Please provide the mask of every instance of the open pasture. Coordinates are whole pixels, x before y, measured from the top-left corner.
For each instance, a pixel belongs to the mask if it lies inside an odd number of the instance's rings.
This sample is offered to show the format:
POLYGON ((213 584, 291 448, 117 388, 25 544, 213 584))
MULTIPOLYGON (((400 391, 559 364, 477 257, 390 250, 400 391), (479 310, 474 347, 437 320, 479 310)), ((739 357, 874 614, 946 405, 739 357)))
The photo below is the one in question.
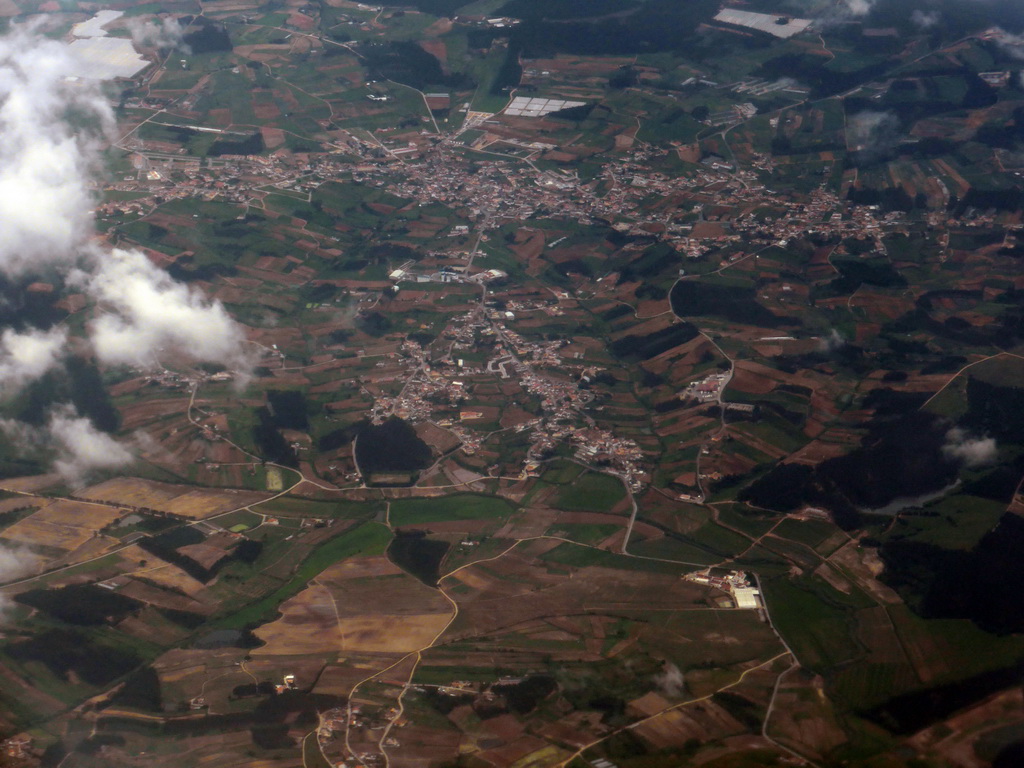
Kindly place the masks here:
POLYGON ((200 520, 266 499, 266 494, 232 489, 217 490, 193 488, 137 478, 126 477, 110 480, 88 488, 79 494, 85 498, 131 507, 152 509, 190 519, 200 520))
MULTIPOLYGON (((650 571, 645 561, 590 549, 618 567, 599 565, 567 565, 540 559, 552 542, 539 541, 521 545, 496 560, 466 567, 442 581, 442 585, 459 604, 459 614, 447 635, 453 639, 501 634, 552 616, 572 616, 583 614, 598 616, 629 616, 662 627, 673 634, 680 633, 696 638, 686 627, 704 626, 701 617, 714 617, 713 625, 723 627, 738 620, 743 627, 748 612, 725 612, 719 619, 706 602, 709 589, 680 579, 680 573, 650 571)), ((716 635, 712 630, 703 634, 716 635)))
POLYGON ((93 538, 99 530, 115 522, 128 513, 124 510, 100 504, 83 503, 71 500, 44 501, 38 510, 7 528, 3 533, 4 540, 23 547, 39 547, 67 551, 73 551, 93 538))
POLYGON ((451 606, 441 595, 403 572, 394 572, 377 558, 368 558, 366 572, 358 576, 354 573, 359 563, 344 562, 328 567, 303 591, 281 605, 281 618, 258 629, 255 634, 267 644, 254 652, 260 655, 348 652, 407 653, 426 646, 447 624, 451 615, 451 606))

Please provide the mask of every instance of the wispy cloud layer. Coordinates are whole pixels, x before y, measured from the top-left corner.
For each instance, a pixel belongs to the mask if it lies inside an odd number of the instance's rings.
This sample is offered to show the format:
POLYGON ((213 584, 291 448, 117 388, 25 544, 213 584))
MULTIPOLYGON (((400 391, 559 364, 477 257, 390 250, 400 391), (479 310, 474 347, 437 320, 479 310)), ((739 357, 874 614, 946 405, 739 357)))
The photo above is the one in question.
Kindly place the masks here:
POLYGON ((67 331, 62 327, 55 327, 47 331, 32 329, 21 333, 9 328, 0 333, 0 394, 19 388, 28 382, 38 378, 59 364, 67 341, 67 331))
MULTIPOLYGON (((96 317, 86 325, 88 343, 99 362, 145 368, 170 361, 221 362, 246 375, 252 364, 245 352, 244 332, 220 304, 193 288, 177 282, 137 250, 110 247, 97 240, 93 218, 94 182, 102 178, 103 148, 115 133, 114 112, 99 84, 70 78, 74 66, 65 44, 41 37, 33 25, 20 25, 0 38, 0 272, 14 278, 40 274, 58 285, 74 284, 96 303, 96 317)), ((31 438, 46 441, 58 454, 56 468, 67 478, 80 479, 94 469, 116 468, 131 460, 131 452, 67 407, 53 412, 47 429, 31 438)), ((0 395, 7 394, 46 373, 69 354, 67 331, 60 326, 48 329, 0 329, 0 395)), ((160 25, 135 25, 137 38, 168 47, 179 44, 181 28, 174 21, 160 25)))
POLYGON ((244 336, 240 328, 229 316, 221 304, 207 301, 202 295, 175 281, 138 251, 115 249, 98 256, 96 269, 88 279, 87 289, 107 310, 92 326, 91 339, 98 358, 107 364, 153 365, 162 351, 186 354, 194 360, 219 362, 236 368, 245 367, 244 336))
POLYGON ((0 224, 4 231, 0 243, 0 269, 11 276, 73 261, 79 248, 92 234, 92 208, 94 203, 87 181, 98 172, 100 140, 114 128, 113 112, 97 87, 68 80, 74 69, 65 44, 39 37, 32 27, 18 27, 0 39, 0 224))
POLYGON ((110 436, 96 429, 90 420, 78 415, 69 405, 52 413, 47 428, 50 437, 57 447, 57 458, 53 467, 65 480, 74 485, 81 485, 91 471, 116 469, 131 463, 134 457, 130 450, 110 436))
POLYGON ((161 351, 173 351, 178 357, 246 366, 246 360, 239 350, 243 333, 220 304, 173 280, 138 251, 104 248, 92 242, 94 232, 90 183, 99 177, 102 139, 110 136, 114 125, 113 110, 96 84, 68 80, 71 67, 66 45, 37 36, 31 28, 21 27, 0 40, 0 226, 5 234, 0 240, 0 269, 14 275, 47 267, 74 278, 106 311, 92 327, 91 341, 103 362, 152 365, 161 351))
POLYGON ((144 20, 138 17, 130 17, 127 21, 127 26, 134 42, 140 46, 150 46, 162 49, 176 49, 184 53, 190 53, 189 46, 184 43, 183 35, 184 29, 176 18, 168 17, 158 21, 144 20))
MULTIPOLYGON (((32 572, 38 564, 39 559, 34 555, 22 549, 14 549, 0 544, 0 584, 6 583, 15 580, 32 572)), ((0 626, 4 625, 5 615, 10 607, 10 602, 5 594, 0 593, 0 626)))
POLYGON ((995 463, 998 456, 997 442, 994 438, 973 436, 961 428, 952 428, 947 432, 943 452, 948 457, 961 462, 968 468, 977 468, 995 463))

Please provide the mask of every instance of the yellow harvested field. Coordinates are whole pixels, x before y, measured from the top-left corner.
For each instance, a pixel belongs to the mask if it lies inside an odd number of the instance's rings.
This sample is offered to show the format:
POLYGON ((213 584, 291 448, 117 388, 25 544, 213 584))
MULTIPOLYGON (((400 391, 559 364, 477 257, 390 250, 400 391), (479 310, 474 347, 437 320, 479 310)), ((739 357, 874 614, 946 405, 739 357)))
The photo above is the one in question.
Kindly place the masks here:
POLYGON ((325 614, 324 609, 331 610, 330 606, 314 603, 297 606, 290 601, 282 609, 283 615, 281 619, 256 630, 255 634, 267 644, 252 651, 252 655, 296 655, 341 652, 363 652, 389 654, 405 654, 426 647, 447 624, 450 616, 446 614, 403 615, 382 615, 347 618, 331 625, 323 620, 325 614))
POLYGON ((724 709, 713 703, 702 703, 702 705, 690 707, 685 706, 664 712, 645 720, 634 726, 632 730, 643 739, 661 749, 678 747, 693 737, 705 742, 743 733, 744 727, 724 709))
POLYGON ((62 499, 50 502, 33 514, 31 517, 44 519, 52 523, 85 527, 97 530, 123 517, 126 513, 118 508, 94 503, 84 504, 78 501, 62 499))
POLYGON ((492 585, 494 580, 482 572, 468 568, 464 568, 453 575, 447 577, 450 581, 453 580, 458 582, 467 587, 480 591, 484 590, 492 585))
POLYGON ((642 696, 629 702, 628 705, 630 715, 640 718, 651 717, 664 711, 670 708, 674 704, 658 692, 652 691, 642 696))
POLYGON ((516 761, 512 764, 511 768, 547 768, 565 764, 566 760, 570 756, 568 752, 553 745, 548 745, 532 752, 516 761))
POLYGON ((189 575, 178 567, 162 560, 136 545, 132 545, 120 551, 120 555, 125 561, 137 563, 145 561, 146 565, 127 572, 128 574, 146 579, 166 588, 179 591, 189 596, 193 595, 206 588, 206 585, 189 575))
POLYGON ((0 500, 0 515, 11 511, 33 506, 38 506, 43 502, 42 500, 24 496, 18 496, 8 499, 0 500))
POLYGON ((152 506, 163 503, 184 493, 186 489, 177 486, 134 478, 118 478, 104 482, 81 491, 78 495, 84 498, 90 499, 111 501, 131 506, 152 506))
MULTIPOLYGON (((179 568, 169 563, 162 563, 160 566, 143 568, 131 575, 137 575, 149 580, 162 587, 172 590, 179 590, 188 596, 192 597, 206 588, 206 585, 186 573, 179 568)), ((147 563, 151 563, 154 559, 150 553, 147 563)))
POLYGON ((125 596, 156 607, 172 610, 190 612, 208 615, 215 610, 215 606, 207 605, 194 600, 186 596, 139 581, 132 579, 118 592, 125 596))
POLYGON ((354 651, 396 653, 407 653, 426 647, 448 623, 450 618, 450 614, 424 614, 407 616, 374 616, 342 619, 340 627, 343 651, 354 651))
POLYGON ((204 519, 213 515, 236 509, 266 499, 267 495, 262 493, 232 489, 199 489, 134 478, 119 478, 104 482, 83 491, 80 495, 85 498, 138 508, 149 508, 192 519, 204 519))
POLYGON ((368 579, 353 583, 338 565, 322 573, 315 583, 281 605, 281 618, 254 631, 265 645, 253 651, 253 655, 290 655, 341 652, 406 653, 426 647, 449 622, 452 610, 436 593, 407 576, 368 579), (392 592, 404 589, 412 593, 404 606, 387 598, 392 592), (385 605, 390 607, 390 613, 377 613, 385 605), (331 590, 333 578, 341 582, 331 590))
POLYGON ((357 578, 399 575, 404 572, 385 555, 376 555, 372 556, 353 557, 330 566, 318 576, 318 581, 324 583, 357 578))
POLYGON ((6 490, 25 493, 32 493, 63 482, 61 477, 55 473, 43 475, 35 475, 18 478, 12 478, 4 479, 0 484, 0 490, 6 490))
POLYGON ((168 672, 161 671, 161 681, 164 683, 174 683, 200 673, 205 673, 206 669, 206 665, 197 665, 193 667, 186 667, 178 668, 168 672))
POLYGON ((26 546, 44 546, 70 551, 76 549, 94 537, 96 532, 127 514, 124 510, 98 504, 90 504, 69 500, 42 502, 45 506, 3 531, 3 538, 26 546))

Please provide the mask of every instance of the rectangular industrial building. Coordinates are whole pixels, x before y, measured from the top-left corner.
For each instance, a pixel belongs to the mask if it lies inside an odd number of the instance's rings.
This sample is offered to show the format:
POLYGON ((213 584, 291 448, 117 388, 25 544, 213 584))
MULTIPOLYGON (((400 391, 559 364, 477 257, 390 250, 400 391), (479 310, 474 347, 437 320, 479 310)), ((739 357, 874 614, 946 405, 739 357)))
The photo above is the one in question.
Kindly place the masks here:
POLYGON ((811 20, 794 18, 775 14, 767 14, 731 9, 726 8, 720 11, 714 18, 715 20, 734 25, 754 29, 781 38, 789 38, 806 30, 812 24, 811 20))
POLYGON ((550 113, 569 108, 583 106, 585 102, 551 98, 541 98, 517 96, 511 102, 504 111, 504 114, 511 116, 540 117, 550 113))
POLYGON ((111 80, 117 78, 131 78, 151 63, 136 52, 130 39, 103 36, 78 39, 71 42, 68 47, 76 66, 74 75, 84 80, 111 80))
POLYGON ((736 603, 736 608, 741 609, 756 609, 760 607, 758 599, 759 591, 754 588, 747 587, 743 588, 737 588, 733 590, 733 596, 736 603))

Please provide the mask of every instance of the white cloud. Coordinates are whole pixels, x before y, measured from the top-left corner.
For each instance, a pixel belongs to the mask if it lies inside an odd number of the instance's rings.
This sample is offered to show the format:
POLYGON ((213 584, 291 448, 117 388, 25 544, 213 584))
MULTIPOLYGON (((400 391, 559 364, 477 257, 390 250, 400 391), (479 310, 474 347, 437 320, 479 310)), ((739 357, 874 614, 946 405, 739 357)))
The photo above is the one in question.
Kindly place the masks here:
POLYGON ((0 419, 0 432, 9 443, 16 445, 22 454, 33 453, 46 447, 46 435, 44 431, 26 423, 11 419, 0 419))
POLYGON ((30 571, 36 560, 35 556, 26 551, 13 549, 0 544, 0 583, 15 579, 30 571))
MULTIPOLYGON (((10 548, 0 544, 0 584, 16 580, 31 573, 39 563, 39 559, 34 555, 24 550, 10 548)), ((0 625, 3 621, 4 615, 9 607, 9 601, 5 594, 0 593, 0 625)))
POLYGON ((853 115, 847 121, 848 142, 852 150, 861 152, 868 155, 881 155, 898 145, 901 139, 899 120, 894 113, 866 110, 853 115))
POLYGON ((149 46, 161 49, 176 49, 186 54, 191 52, 188 46, 183 40, 184 29, 177 19, 170 17, 159 20, 144 20, 138 17, 130 17, 127 21, 127 26, 131 34, 133 42, 140 46, 149 46))
POLYGON ((863 16, 868 14, 872 9, 877 0, 844 0, 848 14, 854 16, 863 16))
POLYGON ((77 487, 85 483, 90 473, 97 470, 111 470, 125 466, 134 460, 135 440, 131 447, 98 430, 88 418, 79 415, 72 405, 65 404, 56 407, 49 415, 49 419, 44 427, 38 427, 14 420, 0 419, 0 431, 8 441, 18 446, 25 453, 34 453, 42 457, 49 453, 52 459, 52 469, 70 484, 77 487))
POLYGON ((57 448, 57 457, 53 467, 66 481, 74 485, 81 485, 91 471, 116 469, 131 463, 134 457, 130 450, 107 434, 97 430, 89 419, 79 416, 71 406, 64 406, 52 413, 47 426, 50 439, 57 448))
POLYGON ((17 579, 30 573, 39 563, 39 557, 26 550, 13 548, 0 544, 0 584, 17 579))
POLYGON ((1006 53, 1012 57, 1018 59, 1024 59, 1024 35, 1014 34, 997 27, 990 31, 992 38, 1002 49, 1006 53))
POLYGON ((96 255, 96 266, 86 283, 87 291, 99 301, 104 312, 92 325, 90 332, 92 344, 100 361, 111 364, 129 364, 145 367, 154 365, 161 353, 183 355, 195 361, 216 362, 242 369, 250 367, 242 331, 219 302, 210 301, 200 293, 174 280, 139 251, 115 249, 96 255))
MULTIPOLYGON (((104 311, 92 327, 92 342, 102 362, 150 366, 161 352, 179 359, 219 362, 240 368, 243 375, 251 367, 243 349, 243 332, 219 303, 207 301, 202 295, 178 283, 136 251, 108 250, 89 244, 94 233, 90 182, 97 176, 101 158, 99 137, 114 124, 113 110, 94 84, 67 81, 73 67, 64 44, 39 37, 33 27, 21 26, 0 40, 0 270, 12 275, 53 266, 85 287, 87 293, 103 305, 104 311)), ((22 342, 11 353, 11 364, 26 364, 8 371, 14 378, 31 361, 16 359, 13 353, 35 354, 37 367, 56 359, 58 335, 3 339, 22 342)), ((171 18, 161 25, 140 29, 140 33, 180 34, 180 26, 171 18)))
POLYGON ((936 11, 923 11, 917 8, 911 15, 911 21, 918 27, 923 30, 929 29, 935 26, 941 19, 941 14, 936 11))
POLYGON ((943 452, 948 457, 959 461, 969 468, 976 468, 994 463, 998 455, 996 439, 989 437, 974 437, 961 428, 954 427, 947 432, 943 452))
MULTIPOLYGON (((0 273, 15 276, 56 270, 59 281, 79 286, 99 304, 99 313, 91 327, 90 341, 100 362, 151 367, 161 354, 176 359, 216 361, 240 369, 242 382, 251 369, 242 328, 231 320, 223 306, 178 283, 138 252, 94 246, 92 182, 100 176, 103 138, 114 133, 114 111, 97 84, 71 80, 75 66, 65 44, 39 36, 39 27, 23 24, 0 38, 0 273)), ((0 432, 23 451, 54 455, 54 469, 70 483, 79 484, 94 470, 114 470, 131 463, 134 454, 127 445, 102 432, 68 405, 54 409, 44 429, 12 421, 0 421, 0 432)), ((0 330, 0 389, 26 383, 58 365, 69 344, 68 330, 58 328, 47 331, 0 330)), ((165 36, 175 32, 166 24, 158 31, 165 36)))
POLYGON ((837 330, 833 329, 827 335, 819 338, 818 343, 819 351, 827 353, 835 352, 846 345, 846 340, 837 330))
POLYGON ((68 81, 74 67, 65 44, 37 36, 33 27, 18 26, 0 40, 0 222, 3 228, 0 240, 0 270, 12 275, 74 260, 79 245, 91 236, 93 199, 86 180, 97 171, 99 155, 98 139, 114 125, 113 113, 96 84, 68 81))
POLYGON ((131 442, 133 451, 138 455, 148 460, 152 460, 170 462, 174 461, 174 455, 170 452, 150 434, 142 430, 137 430, 131 434, 131 442))
POLYGON ((46 331, 33 329, 20 333, 9 328, 0 333, 0 391, 19 388, 26 383, 38 378, 54 367, 58 365, 63 354, 67 338, 67 330, 59 326, 46 331))
MULTIPOLYGON (((138 251, 106 248, 92 243, 94 235, 92 182, 99 178, 102 161, 102 139, 112 133, 115 123, 113 110, 97 84, 69 79, 75 68, 65 44, 39 36, 37 26, 21 25, 0 38, 0 272, 12 276, 56 270, 61 280, 79 286, 99 304, 99 314, 90 327, 90 341, 101 363, 149 366, 164 359, 218 362, 235 368, 243 384, 251 367, 242 328, 231 319, 222 305, 175 281, 138 251)), ((130 450, 66 406, 54 411, 45 430, 11 422, 0 422, 0 429, 13 441, 29 450, 56 450, 55 468, 71 483, 81 482, 93 470, 119 468, 133 460, 130 450)), ((17 331, 0 331, 0 387, 22 384, 58 364, 69 340, 65 329, 17 331)), ((167 36, 175 31, 165 23, 158 31, 167 36)))
POLYGON ((684 676, 681 670, 673 662, 665 661, 662 671, 653 677, 653 681, 658 688, 667 696, 671 698, 677 698, 685 691, 684 676))

